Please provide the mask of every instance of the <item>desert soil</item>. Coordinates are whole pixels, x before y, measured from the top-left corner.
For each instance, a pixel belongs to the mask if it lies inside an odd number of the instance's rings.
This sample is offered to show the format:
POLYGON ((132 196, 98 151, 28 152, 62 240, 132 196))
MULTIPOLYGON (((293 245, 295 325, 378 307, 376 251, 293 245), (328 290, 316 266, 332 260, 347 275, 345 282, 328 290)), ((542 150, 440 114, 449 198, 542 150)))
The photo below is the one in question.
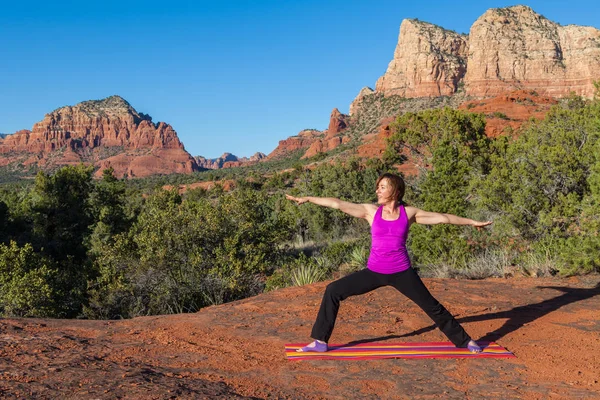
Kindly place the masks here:
MULTIPOLYGON (((0 397, 8 399, 201 399, 205 398, 302 399, 600 399, 600 275, 570 278, 518 278, 477 280, 424 279, 431 291, 457 318, 471 335, 478 340, 494 340, 515 354, 513 359, 419 359, 288 361, 284 353, 285 343, 306 342, 327 282, 301 287, 286 288, 224 305, 208 307, 194 314, 143 317, 130 320, 106 321, 36 319, 0 319, 0 397)), ((446 341, 423 312, 391 288, 383 288, 365 295, 343 301, 331 342, 340 344, 354 341, 401 342, 446 341)))

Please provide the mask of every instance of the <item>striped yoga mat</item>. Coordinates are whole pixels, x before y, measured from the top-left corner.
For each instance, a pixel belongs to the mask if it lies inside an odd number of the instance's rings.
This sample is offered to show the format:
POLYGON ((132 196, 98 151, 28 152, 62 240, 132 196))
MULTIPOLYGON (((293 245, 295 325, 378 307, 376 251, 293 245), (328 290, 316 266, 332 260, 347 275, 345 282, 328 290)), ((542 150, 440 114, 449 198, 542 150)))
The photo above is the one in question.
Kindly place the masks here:
POLYGON ((359 359, 363 360, 393 358, 514 358, 514 354, 494 342, 477 342, 484 349, 480 354, 472 353, 466 348, 457 348, 450 342, 428 342, 424 343, 365 343, 350 345, 329 345, 329 351, 325 353, 307 352, 295 352, 300 348, 308 344, 285 344, 286 357, 290 360, 303 360, 359 359))

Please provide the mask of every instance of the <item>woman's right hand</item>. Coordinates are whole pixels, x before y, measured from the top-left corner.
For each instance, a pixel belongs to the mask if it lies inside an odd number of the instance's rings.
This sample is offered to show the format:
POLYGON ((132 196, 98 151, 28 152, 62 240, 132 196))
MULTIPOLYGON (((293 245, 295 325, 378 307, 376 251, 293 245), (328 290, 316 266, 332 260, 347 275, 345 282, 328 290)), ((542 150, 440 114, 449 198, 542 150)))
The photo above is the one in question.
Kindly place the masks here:
POLYGON ((286 198, 289 200, 295 201, 298 205, 308 202, 308 199, 303 197, 296 197, 286 194, 286 198))

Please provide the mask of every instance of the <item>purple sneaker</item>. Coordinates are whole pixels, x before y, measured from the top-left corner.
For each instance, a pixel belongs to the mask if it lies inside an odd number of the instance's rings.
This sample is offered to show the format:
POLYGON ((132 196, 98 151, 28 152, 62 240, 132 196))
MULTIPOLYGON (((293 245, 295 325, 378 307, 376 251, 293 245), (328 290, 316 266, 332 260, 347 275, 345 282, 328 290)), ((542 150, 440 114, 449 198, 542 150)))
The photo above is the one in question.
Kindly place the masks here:
POLYGON ((481 353, 482 351, 481 347, 475 342, 476 341, 471 340, 468 345, 467 347, 470 352, 475 353, 481 353))
POLYGON ((328 351, 328 347, 327 343, 323 343, 318 341, 315 341, 306 346, 296 350, 298 352, 326 352, 328 351))

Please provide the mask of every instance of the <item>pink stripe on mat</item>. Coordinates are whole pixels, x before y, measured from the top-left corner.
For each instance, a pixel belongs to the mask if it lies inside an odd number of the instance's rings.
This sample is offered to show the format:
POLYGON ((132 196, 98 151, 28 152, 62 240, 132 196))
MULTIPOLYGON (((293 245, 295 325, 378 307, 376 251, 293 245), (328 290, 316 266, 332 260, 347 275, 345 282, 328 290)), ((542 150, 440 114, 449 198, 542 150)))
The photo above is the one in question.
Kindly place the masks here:
POLYGON ((306 343, 296 344, 285 344, 286 357, 290 360, 303 360, 362 359, 360 360, 395 358, 515 358, 514 354, 494 342, 477 342, 484 349, 480 354, 472 353, 466 348, 457 348, 450 342, 427 342, 423 343, 362 343, 354 345, 347 345, 329 344, 329 351, 325 353, 309 352, 296 352, 296 350, 307 345, 306 343))

